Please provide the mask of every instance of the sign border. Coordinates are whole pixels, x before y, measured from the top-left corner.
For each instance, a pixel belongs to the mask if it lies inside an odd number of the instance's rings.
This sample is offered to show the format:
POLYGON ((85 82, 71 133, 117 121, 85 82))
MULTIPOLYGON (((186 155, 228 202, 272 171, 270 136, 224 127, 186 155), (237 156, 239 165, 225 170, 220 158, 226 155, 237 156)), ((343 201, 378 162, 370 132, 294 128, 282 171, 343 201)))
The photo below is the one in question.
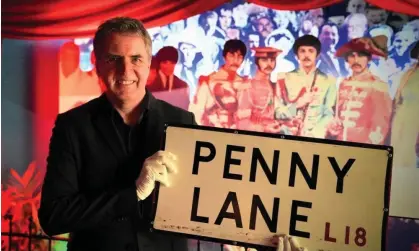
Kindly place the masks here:
MULTIPOLYGON (((221 132, 244 135, 253 136, 272 138, 278 138, 288 140, 295 140, 315 143, 319 143, 335 145, 355 147, 369 149, 387 150, 388 154, 385 181, 385 187, 383 211, 381 246, 381 251, 385 251, 387 242, 387 229, 389 213, 390 199, 390 193, 393 151, 394 150, 392 146, 376 145, 364 143, 341 141, 336 140, 315 138, 278 134, 232 129, 196 125, 173 123, 166 123, 162 140, 161 150, 165 150, 166 144, 166 135, 168 127, 184 128, 205 131, 221 132)), ((216 243, 240 246, 247 248, 254 248, 264 250, 274 250, 274 248, 263 246, 227 240, 218 238, 201 236, 192 234, 178 233, 165 230, 155 229, 154 226, 154 220, 156 215, 160 183, 157 183, 152 195, 153 197, 152 214, 149 231, 151 232, 155 232, 204 241, 214 242, 216 243)))

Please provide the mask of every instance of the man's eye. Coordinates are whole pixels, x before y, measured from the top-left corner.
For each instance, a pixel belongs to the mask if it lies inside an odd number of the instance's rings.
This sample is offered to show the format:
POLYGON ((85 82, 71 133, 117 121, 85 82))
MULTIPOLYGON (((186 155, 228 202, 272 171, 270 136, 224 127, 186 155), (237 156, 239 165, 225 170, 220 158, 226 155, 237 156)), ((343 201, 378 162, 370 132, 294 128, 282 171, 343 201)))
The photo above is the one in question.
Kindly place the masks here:
POLYGON ((106 61, 107 62, 109 63, 117 61, 118 58, 116 57, 108 57, 106 61))

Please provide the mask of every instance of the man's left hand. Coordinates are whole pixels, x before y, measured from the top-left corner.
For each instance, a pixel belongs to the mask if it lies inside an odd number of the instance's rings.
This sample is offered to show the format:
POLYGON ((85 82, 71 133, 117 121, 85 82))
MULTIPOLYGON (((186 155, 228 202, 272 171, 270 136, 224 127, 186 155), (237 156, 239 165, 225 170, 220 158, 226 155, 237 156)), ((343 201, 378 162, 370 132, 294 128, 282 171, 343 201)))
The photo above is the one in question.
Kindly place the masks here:
MULTIPOLYGON (((296 237, 293 237, 285 235, 281 235, 276 237, 273 239, 273 244, 277 246, 277 251, 308 251, 308 249, 300 246, 296 237)), ((257 251, 257 249, 251 248, 244 249, 246 248, 237 246, 230 245, 224 245, 225 248, 229 251, 257 251)))
POLYGON ((300 246, 297 238, 285 235, 281 235, 281 236, 276 237, 273 242, 277 245, 277 251, 308 251, 308 249, 300 246))

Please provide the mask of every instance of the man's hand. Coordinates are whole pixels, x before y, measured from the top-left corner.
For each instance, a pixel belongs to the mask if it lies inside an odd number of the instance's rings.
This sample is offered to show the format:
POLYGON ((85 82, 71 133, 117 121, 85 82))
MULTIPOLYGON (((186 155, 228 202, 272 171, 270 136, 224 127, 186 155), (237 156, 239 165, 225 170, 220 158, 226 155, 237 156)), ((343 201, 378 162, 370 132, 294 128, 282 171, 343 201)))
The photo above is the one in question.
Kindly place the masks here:
POLYGON ((309 92, 305 92, 307 93, 304 93, 302 97, 301 97, 297 100, 296 105, 297 108, 301 108, 307 105, 308 105, 313 102, 314 97, 313 93, 309 92))
POLYGON ((308 251, 308 249, 300 246, 296 237, 293 237, 285 235, 281 235, 273 239, 273 243, 277 245, 277 251, 308 251))
POLYGON ((162 151, 158 151, 153 155, 145 160, 143 167, 139 176, 136 182, 137 192, 137 196, 139 200, 143 200, 147 198, 152 192, 155 186, 156 181, 169 188, 170 184, 169 174, 173 173, 177 173, 177 159, 175 155, 169 152, 162 151))
MULTIPOLYGON (((285 235, 279 235, 281 236, 276 236, 273 240, 273 244, 277 246, 277 251, 308 251, 308 249, 300 246, 296 237, 293 237, 285 235)), ((256 251, 258 250, 253 248, 249 248, 245 249, 244 247, 235 246, 231 245, 224 245, 224 248, 228 250, 229 251, 256 251)))
POLYGON ((335 118, 328 124, 327 129, 330 135, 335 136, 339 135, 343 129, 343 125, 341 121, 337 118, 335 118))

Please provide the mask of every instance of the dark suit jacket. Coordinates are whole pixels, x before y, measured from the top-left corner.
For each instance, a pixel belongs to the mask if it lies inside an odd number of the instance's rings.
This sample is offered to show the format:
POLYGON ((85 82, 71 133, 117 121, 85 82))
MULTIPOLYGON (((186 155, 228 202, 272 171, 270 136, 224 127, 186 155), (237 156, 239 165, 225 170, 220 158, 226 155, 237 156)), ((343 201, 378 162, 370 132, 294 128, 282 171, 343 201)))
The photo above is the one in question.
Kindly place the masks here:
MULTIPOLYGON (((147 85, 147 89, 152 92, 166 91, 168 86, 167 84, 166 90, 163 86, 163 84, 160 76, 158 72, 155 79, 150 85, 147 85)), ((188 84, 184 81, 179 78, 175 75, 173 75, 173 85, 172 89, 184 88, 188 88, 188 84)))
POLYGON ((50 143, 49 155, 47 161, 47 171, 43 186, 39 217, 42 228, 49 235, 55 235, 65 233, 71 233, 68 247, 70 251, 96 250, 101 251, 138 250, 138 242, 142 243, 140 251, 144 250, 167 251, 181 251, 186 250, 186 239, 152 233, 149 232, 152 207, 152 196, 139 203, 136 194, 135 181, 138 176, 144 160, 160 149, 165 123, 172 123, 195 124, 193 114, 156 99, 147 91, 149 111, 145 113, 141 123, 140 138, 140 151, 128 158, 121 141, 113 125, 110 114, 113 108, 104 95, 76 108, 57 116, 50 143))
POLYGON ((321 71, 328 75, 332 75, 336 78, 340 77, 345 78, 348 74, 348 73, 345 67, 345 61, 341 58, 337 58, 338 64, 339 62, 339 66, 337 69, 330 57, 324 52, 322 52, 319 57, 320 63, 318 67, 321 71))

